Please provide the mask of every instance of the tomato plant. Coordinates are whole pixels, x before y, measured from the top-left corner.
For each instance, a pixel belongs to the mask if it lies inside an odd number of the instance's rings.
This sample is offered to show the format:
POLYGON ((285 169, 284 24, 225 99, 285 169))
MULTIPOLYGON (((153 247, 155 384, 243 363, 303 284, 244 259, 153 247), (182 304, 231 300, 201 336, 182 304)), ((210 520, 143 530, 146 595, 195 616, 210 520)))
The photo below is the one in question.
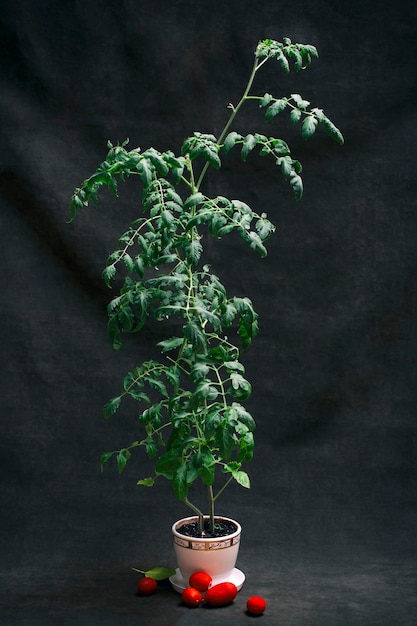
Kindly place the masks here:
POLYGON ((320 125, 338 144, 343 144, 343 135, 321 109, 313 106, 299 94, 277 97, 254 88, 255 77, 268 60, 277 61, 285 74, 306 69, 319 54, 313 45, 296 43, 285 37, 283 42, 267 39, 260 41, 255 50, 252 69, 242 96, 236 105, 229 104, 230 114, 219 135, 196 132, 186 138, 175 154, 172 150, 161 152, 155 148, 126 150, 127 140, 120 145, 108 144, 108 154, 95 172, 76 189, 71 199, 71 218, 91 202, 97 203, 100 187, 107 186, 116 196, 119 182, 138 177, 142 188, 140 212, 134 205, 133 221, 117 239, 116 249, 108 256, 102 276, 108 288, 117 275, 120 290, 108 305, 108 331, 114 349, 122 348, 122 335, 140 332, 152 318, 173 328, 171 336, 157 343, 155 357, 136 366, 123 377, 118 395, 111 397, 104 409, 105 418, 112 416, 127 396, 140 403, 140 409, 132 411, 134 442, 101 455, 101 467, 112 458, 121 474, 135 449, 142 447, 155 465, 153 475, 141 479, 136 483, 150 488, 161 475, 171 482, 176 497, 198 515, 202 535, 204 512, 187 499, 192 485, 197 479, 207 491, 211 532, 214 528, 215 502, 233 480, 245 488, 250 488, 250 477, 241 467, 253 457, 255 421, 243 404, 251 396, 252 386, 246 376, 241 354, 258 334, 258 315, 248 297, 230 296, 221 281, 204 261, 203 244, 209 235, 219 240, 234 231, 250 249, 265 258, 267 252, 266 242, 276 228, 263 210, 259 214, 241 200, 207 194, 217 186, 205 179, 210 167, 215 172, 227 163, 229 152, 239 150, 243 163, 255 153, 274 162, 298 199, 303 195, 302 164, 292 157, 290 147, 284 140, 259 133, 251 126, 251 132, 241 134, 235 130, 235 119, 242 107, 257 103, 264 112, 265 121, 269 122, 285 111, 295 125, 299 121, 302 138, 309 139, 320 125), (137 436, 138 420, 146 436, 137 436), (228 479, 218 481, 219 475, 228 479))

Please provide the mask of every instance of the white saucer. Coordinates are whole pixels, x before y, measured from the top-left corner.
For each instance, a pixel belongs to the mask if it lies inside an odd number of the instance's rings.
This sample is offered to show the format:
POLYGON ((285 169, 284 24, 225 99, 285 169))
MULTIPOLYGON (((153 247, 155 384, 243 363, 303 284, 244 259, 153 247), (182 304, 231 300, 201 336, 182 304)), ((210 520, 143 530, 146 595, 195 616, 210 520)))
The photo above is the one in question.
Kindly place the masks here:
MULTIPOLYGON (((231 582, 235 584, 238 590, 241 589, 245 580, 245 575, 240 569, 234 568, 231 573, 226 576, 228 577, 220 576, 213 577, 211 587, 222 582, 231 582)), ((179 570, 180 569, 176 569, 176 574, 170 577, 169 579, 174 590, 181 594, 188 585, 185 582, 179 570)))

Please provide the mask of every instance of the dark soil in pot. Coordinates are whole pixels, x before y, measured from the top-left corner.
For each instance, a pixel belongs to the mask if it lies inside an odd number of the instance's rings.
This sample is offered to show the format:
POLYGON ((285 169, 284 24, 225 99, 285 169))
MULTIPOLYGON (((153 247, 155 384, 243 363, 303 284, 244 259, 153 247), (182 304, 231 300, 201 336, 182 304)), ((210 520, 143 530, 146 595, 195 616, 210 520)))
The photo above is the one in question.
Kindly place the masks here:
POLYGON ((217 538, 227 536, 236 532, 237 526, 231 522, 223 520, 216 520, 215 523, 214 533, 210 532, 210 520, 204 520, 204 530, 202 535, 199 531, 198 522, 193 522, 187 523, 177 528, 177 532, 185 536, 196 538, 202 537, 207 538, 217 538))

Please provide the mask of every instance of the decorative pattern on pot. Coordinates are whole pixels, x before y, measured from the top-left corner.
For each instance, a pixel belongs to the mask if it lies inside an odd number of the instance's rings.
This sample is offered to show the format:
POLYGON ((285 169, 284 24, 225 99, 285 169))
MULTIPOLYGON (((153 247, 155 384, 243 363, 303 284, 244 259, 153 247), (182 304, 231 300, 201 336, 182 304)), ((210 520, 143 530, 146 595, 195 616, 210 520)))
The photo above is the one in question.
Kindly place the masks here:
POLYGON ((185 548, 196 550, 218 550, 228 548, 237 544, 240 542, 240 535, 233 538, 220 541, 215 540, 204 542, 197 540, 186 540, 174 535, 174 543, 185 548))

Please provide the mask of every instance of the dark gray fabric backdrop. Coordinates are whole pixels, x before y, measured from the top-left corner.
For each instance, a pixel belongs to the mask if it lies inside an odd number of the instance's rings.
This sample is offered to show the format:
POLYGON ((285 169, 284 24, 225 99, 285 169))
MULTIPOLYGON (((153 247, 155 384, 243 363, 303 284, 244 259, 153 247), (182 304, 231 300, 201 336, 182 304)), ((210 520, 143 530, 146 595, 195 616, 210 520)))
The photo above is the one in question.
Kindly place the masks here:
MULTIPOLYGON (((2 0, 2 69, 0 78, 1 294, 2 371, 1 380, 1 625, 94 624, 194 624, 198 616, 179 606, 179 599, 166 584, 156 597, 144 601, 134 596, 137 575, 129 569, 174 564, 169 526, 187 511, 172 497, 169 484, 141 490, 134 481, 149 472, 146 460, 139 455, 120 479, 111 466, 100 475, 98 457, 102 451, 125 445, 138 436, 128 415, 102 421, 102 405, 118 392, 120 378, 150 353, 154 331, 115 354, 106 335, 106 304, 110 296, 99 279, 103 264, 123 226, 136 214, 138 188, 121 190, 120 203, 104 193, 102 208, 85 211, 75 223, 68 224, 71 191, 104 159, 107 140, 178 151, 183 138, 194 130, 219 133, 227 115, 226 105, 240 97, 258 39, 287 37, 318 46, 320 57, 308 71, 284 79, 276 67, 259 78, 258 90, 303 94, 338 123, 347 141, 342 149, 321 132, 307 143, 291 128, 293 153, 304 165, 305 197, 296 204, 286 183, 258 158, 229 175, 208 178, 207 193, 235 196, 268 213, 277 226, 267 259, 261 261, 230 238, 208 248, 210 260, 234 294, 250 296, 260 315, 261 333, 244 360, 255 391, 249 405, 258 422, 251 492, 233 487, 223 502, 222 512, 239 519, 244 529, 239 565, 247 575, 243 595, 264 594, 269 606, 262 623, 272 625, 411 626, 416 623, 416 296, 416 10, 413 2, 304 1, 262 2, 99 0, 95 1, 2 0)), ((232 608, 217 612, 199 610, 198 620, 212 624, 248 623, 242 595, 232 608)), ((259 113, 256 130, 269 132, 259 113)), ((270 134, 280 134, 278 121, 270 134)))

